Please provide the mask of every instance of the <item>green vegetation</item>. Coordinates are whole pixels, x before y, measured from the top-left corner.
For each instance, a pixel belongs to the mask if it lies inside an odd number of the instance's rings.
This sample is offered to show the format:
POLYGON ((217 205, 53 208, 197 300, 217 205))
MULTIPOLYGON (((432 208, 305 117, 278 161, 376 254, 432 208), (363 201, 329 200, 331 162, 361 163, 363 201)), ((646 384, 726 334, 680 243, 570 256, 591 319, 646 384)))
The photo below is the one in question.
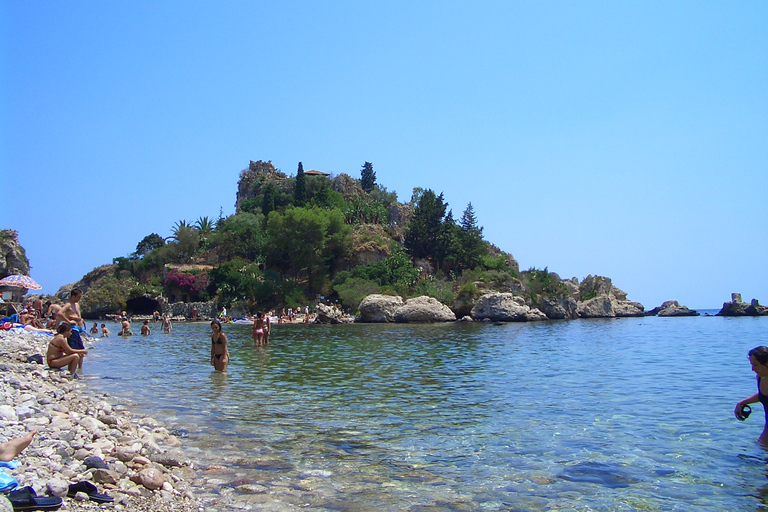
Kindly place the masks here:
POLYGON ((100 284, 87 292, 83 300, 95 309, 122 309, 128 299, 144 295, 181 294, 195 300, 214 300, 228 306, 239 304, 251 311, 282 306, 299 306, 322 296, 339 302, 354 311, 365 296, 373 293, 398 294, 407 297, 429 295, 448 305, 460 304, 463 309, 488 290, 499 290, 525 294, 534 301, 542 296, 568 293, 556 274, 534 269, 521 273, 512 257, 485 241, 472 203, 468 204, 458 223, 443 196, 430 189, 414 188, 410 204, 398 204, 396 194, 377 183, 372 163, 364 162, 358 181, 343 173, 335 177, 307 176, 300 161, 295 177, 288 177, 269 162, 253 161, 239 175, 236 214, 215 220, 203 215, 194 222, 179 220, 171 228, 172 235, 166 239, 153 232, 142 239, 131 256, 114 258, 113 265, 101 267, 100 284))

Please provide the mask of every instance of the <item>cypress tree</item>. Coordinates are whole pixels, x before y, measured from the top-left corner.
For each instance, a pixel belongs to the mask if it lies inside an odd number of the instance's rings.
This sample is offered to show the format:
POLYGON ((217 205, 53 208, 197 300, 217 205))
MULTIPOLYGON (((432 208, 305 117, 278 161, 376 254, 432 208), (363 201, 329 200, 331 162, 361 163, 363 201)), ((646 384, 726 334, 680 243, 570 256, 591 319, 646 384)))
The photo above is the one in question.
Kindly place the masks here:
POLYGON ((361 178, 360 182, 363 189, 366 193, 370 193, 372 191, 375 184, 376 177, 375 173, 373 169, 372 163, 366 161, 363 166, 361 172, 361 178))
POLYGON ((299 207, 304 206, 307 198, 307 188, 306 177, 304 173, 302 162, 299 162, 298 167, 294 191, 294 204, 299 207))

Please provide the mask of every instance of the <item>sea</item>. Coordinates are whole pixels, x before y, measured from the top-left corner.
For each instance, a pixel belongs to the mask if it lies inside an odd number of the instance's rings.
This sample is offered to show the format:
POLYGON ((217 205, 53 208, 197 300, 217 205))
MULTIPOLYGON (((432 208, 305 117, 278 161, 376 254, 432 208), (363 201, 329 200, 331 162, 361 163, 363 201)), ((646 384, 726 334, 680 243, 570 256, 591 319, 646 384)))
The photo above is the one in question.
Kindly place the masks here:
POLYGON ((186 454, 198 462, 198 482, 206 487, 209 510, 415 511, 705 511, 768 510, 768 452, 756 442, 765 422, 760 403, 746 421, 738 421, 733 413, 736 402, 756 392, 756 379, 748 361, 747 350, 768 343, 768 318, 701 317, 665 318, 653 317, 517 323, 274 325, 269 347, 254 347, 249 326, 225 324, 231 361, 226 375, 210 367, 210 326, 206 323, 174 324, 172 334, 163 334, 159 324, 152 324, 151 336, 111 337, 96 342, 85 362, 85 376, 92 392, 107 393, 135 412, 153 416, 182 439, 186 454))

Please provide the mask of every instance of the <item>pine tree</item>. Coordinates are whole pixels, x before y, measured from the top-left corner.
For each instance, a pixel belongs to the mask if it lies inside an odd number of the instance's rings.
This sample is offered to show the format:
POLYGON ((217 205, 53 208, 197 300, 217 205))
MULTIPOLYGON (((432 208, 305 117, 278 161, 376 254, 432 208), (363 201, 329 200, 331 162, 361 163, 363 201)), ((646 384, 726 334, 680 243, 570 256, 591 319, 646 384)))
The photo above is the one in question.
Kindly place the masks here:
POLYGON ((302 162, 299 162, 298 167, 294 191, 294 204, 297 206, 302 206, 306 203, 307 195, 307 188, 306 177, 304 173, 302 162))
POLYGON ((365 192, 370 193, 373 189, 376 180, 376 176, 373 168, 372 163, 366 161, 363 166, 361 172, 361 177, 360 181, 362 187, 365 192))
POLYGON ((460 222, 461 231, 459 234, 461 245, 461 251, 459 261, 459 266, 468 269, 474 268, 482 262, 482 258, 487 252, 487 247, 482 235, 483 228, 478 226, 473 206, 470 202, 464 212, 460 222))
POLYGON ((431 190, 426 190, 419 199, 407 228, 407 232, 404 243, 405 246, 414 258, 430 257, 439 259, 442 255, 443 243, 443 220, 448 205, 444 202, 442 193, 438 196, 431 190))

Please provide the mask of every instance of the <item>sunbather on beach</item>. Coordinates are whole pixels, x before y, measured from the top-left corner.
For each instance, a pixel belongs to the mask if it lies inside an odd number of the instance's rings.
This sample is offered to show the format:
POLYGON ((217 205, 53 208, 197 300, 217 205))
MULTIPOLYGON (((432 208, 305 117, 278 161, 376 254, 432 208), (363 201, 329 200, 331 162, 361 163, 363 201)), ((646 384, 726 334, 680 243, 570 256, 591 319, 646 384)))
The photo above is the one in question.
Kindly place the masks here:
POLYGON ((23 436, 10 440, 6 442, 0 443, 0 461, 9 462, 22 452, 31 442, 33 438, 37 433, 36 429, 23 436))
POLYGON ((48 346, 46 358, 48 367, 57 369, 67 366, 70 373, 74 375, 78 367, 82 368, 82 361, 88 351, 84 349, 75 349, 71 348, 68 342, 68 338, 73 334, 72 325, 67 322, 62 322, 57 328, 57 333, 51 340, 48 346))

